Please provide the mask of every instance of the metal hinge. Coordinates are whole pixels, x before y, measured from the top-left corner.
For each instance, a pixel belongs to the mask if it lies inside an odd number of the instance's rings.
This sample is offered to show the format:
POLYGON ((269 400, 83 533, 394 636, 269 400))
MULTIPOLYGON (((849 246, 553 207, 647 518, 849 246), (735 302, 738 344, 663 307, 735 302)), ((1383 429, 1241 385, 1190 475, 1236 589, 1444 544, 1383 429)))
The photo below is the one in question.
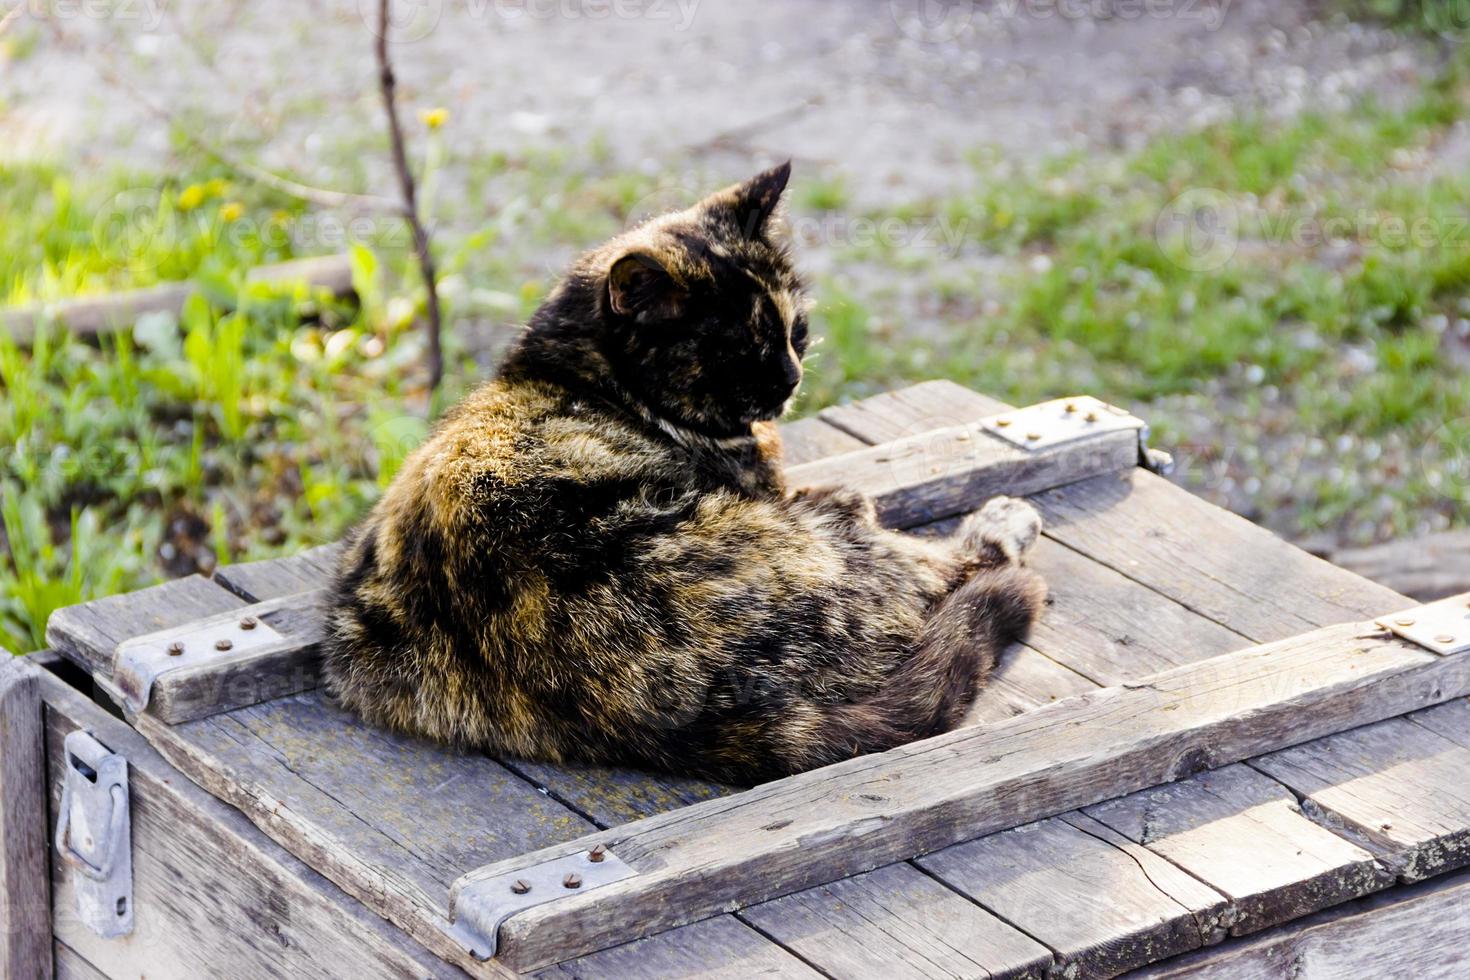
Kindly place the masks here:
POLYGON ((1102 433, 1132 430, 1137 432, 1140 465, 1154 472, 1168 473, 1174 463, 1169 453, 1148 448, 1149 427, 1146 422, 1124 409, 1086 395, 1053 400, 983 418, 979 424, 987 431, 1010 444, 1029 451, 1038 451, 1093 437, 1102 433))
POLYGON ((1375 621, 1381 627, 1405 639, 1440 655, 1450 655, 1470 651, 1470 592, 1416 607, 1375 621))
POLYGON ((131 639, 119 644, 114 655, 112 680, 124 696, 126 708, 139 714, 147 708, 155 681, 170 670, 204 668, 239 659, 242 655, 269 647, 286 645, 288 640, 257 616, 229 614, 211 618, 183 627, 131 639))
POLYGON ((600 844, 589 851, 580 851, 526 868, 467 883, 452 895, 450 935, 480 961, 487 960, 496 955, 500 925, 513 914, 560 898, 585 892, 632 877, 638 873, 600 844))
POLYGON ((55 846, 61 860, 77 872, 73 880, 80 920, 104 939, 127 936, 133 931, 133 886, 131 856, 130 801, 126 758, 109 750, 87 732, 79 730, 66 735, 62 795, 55 836, 55 846))

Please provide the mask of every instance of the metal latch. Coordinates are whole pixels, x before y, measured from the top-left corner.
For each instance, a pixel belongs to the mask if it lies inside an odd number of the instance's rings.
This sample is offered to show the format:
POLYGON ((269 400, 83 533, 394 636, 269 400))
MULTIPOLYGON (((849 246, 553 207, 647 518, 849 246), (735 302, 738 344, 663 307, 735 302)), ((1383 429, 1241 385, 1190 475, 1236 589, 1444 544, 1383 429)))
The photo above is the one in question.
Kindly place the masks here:
POLYGON ((286 644, 286 639, 258 616, 231 616, 203 620, 199 624, 126 640, 118 646, 114 655, 112 680, 125 697, 126 708, 139 714, 147 708, 154 683, 159 676, 173 669, 207 667, 237 659, 243 654, 272 646, 286 644))
POLYGON ((126 758, 110 751, 86 731, 77 730, 65 736, 65 772, 54 843, 60 859, 78 873, 73 879, 79 916, 83 923, 104 939, 128 936, 133 930, 133 884, 131 858, 130 801, 126 758))
POLYGON ((1438 654, 1449 655, 1470 651, 1470 592, 1416 607, 1375 621, 1377 625, 1405 639, 1438 654))
POLYGON ((1147 447, 1149 429, 1146 422, 1123 409, 1091 396, 1083 395, 1044 402, 984 418, 979 422, 982 428, 1006 442, 1029 451, 1044 450, 1110 432, 1133 430, 1138 433, 1140 464, 1155 472, 1168 472, 1172 467, 1172 458, 1166 453, 1147 447))
POLYGON ((488 960, 496 954, 499 926, 514 913, 570 895, 580 893, 632 877, 638 873, 600 844, 589 851, 581 851, 526 868, 470 882, 452 896, 450 935, 478 960, 488 960))

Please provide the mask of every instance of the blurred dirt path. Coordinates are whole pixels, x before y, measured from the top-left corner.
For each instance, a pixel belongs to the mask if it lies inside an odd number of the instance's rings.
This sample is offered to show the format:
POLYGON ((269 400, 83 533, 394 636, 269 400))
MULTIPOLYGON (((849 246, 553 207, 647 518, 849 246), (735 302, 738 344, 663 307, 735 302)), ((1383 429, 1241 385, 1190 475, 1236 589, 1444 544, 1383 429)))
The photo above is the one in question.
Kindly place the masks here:
MULTIPOLYGON (((1305 3, 1262 0, 1009 0, 941 3, 936 0, 398 0, 397 63, 406 106, 447 106, 456 158, 532 145, 581 144, 598 136, 622 166, 665 172, 701 165, 734 175, 775 157, 793 156, 806 167, 843 171, 858 200, 877 203, 948 191, 972 169, 955 166, 973 148, 988 144, 1021 161, 1065 152, 1129 149, 1159 131, 1199 126, 1243 108, 1290 114, 1307 104, 1334 106, 1367 89, 1391 101, 1434 63, 1427 50, 1383 30, 1314 20, 1305 3)), ((86 165, 120 162, 160 167, 170 151, 168 130, 114 79, 120 77, 217 138, 261 146, 259 160, 324 184, 387 187, 386 162, 350 149, 372 144, 381 128, 370 59, 369 0, 247 0, 202 5, 154 0, 22 1, 28 11, 13 31, 22 53, 0 67, 0 158, 38 156, 86 165), (46 28, 34 12, 50 6, 46 28)))

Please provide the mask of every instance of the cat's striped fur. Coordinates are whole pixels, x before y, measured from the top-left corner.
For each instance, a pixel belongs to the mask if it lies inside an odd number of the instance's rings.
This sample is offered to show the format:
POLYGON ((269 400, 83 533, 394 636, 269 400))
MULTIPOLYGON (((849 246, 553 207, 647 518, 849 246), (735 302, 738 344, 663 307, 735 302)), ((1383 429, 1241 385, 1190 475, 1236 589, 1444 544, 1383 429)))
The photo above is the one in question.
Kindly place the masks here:
POLYGON ((1026 632, 1044 599, 1044 585, 1018 562, 1040 527, 1034 511, 1019 501, 996 500, 948 540, 925 540, 879 529, 869 500, 846 490, 787 492, 774 421, 795 391, 807 337, 801 285, 771 227, 789 165, 717 194, 687 211, 656 219, 584 256, 537 314, 495 378, 460 404, 406 464, 345 551, 331 609, 325 675, 338 700, 375 722, 444 741, 528 758, 634 764, 748 784, 947 730, 961 719, 1002 646, 1026 632))

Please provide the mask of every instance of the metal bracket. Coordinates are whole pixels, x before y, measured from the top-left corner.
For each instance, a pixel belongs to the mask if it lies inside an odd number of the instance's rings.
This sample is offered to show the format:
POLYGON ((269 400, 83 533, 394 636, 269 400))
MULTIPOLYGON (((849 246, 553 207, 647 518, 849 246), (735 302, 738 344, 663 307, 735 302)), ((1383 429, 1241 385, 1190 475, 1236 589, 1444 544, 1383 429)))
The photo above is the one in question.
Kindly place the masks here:
POLYGON ((1432 652, 1442 655, 1450 655, 1470 651, 1470 592, 1416 607, 1375 621, 1377 625, 1432 652))
POLYGON ((114 655, 112 679, 124 696, 126 707, 131 711, 140 713, 147 708, 155 681, 162 675, 173 669, 206 667, 236 659, 244 653, 285 642, 285 637, 257 617, 246 616, 223 621, 211 620, 197 627, 138 637, 119 644, 114 655))
POLYGON ((1169 454, 1147 448, 1149 429, 1146 422, 1123 409, 1086 395, 1053 400, 983 418, 979 424, 988 432, 1010 444, 1029 451, 1044 450, 1109 432, 1134 430, 1138 433, 1140 464, 1155 472, 1168 472, 1173 463, 1169 454))
POLYGON ((80 920, 105 940, 129 935, 133 929, 133 881, 131 859, 130 801, 126 758, 110 751, 85 730, 69 732, 64 741, 65 771, 54 843, 60 859, 78 873, 73 880, 80 920))
POLYGON ((449 934, 479 960, 488 960, 496 954, 499 927, 509 917, 523 910, 561 898, 581 893, 635 876, 638 873, 604 847, 600 846, 588 851, 581 851, 523 869, 468 883, 454 896, 449 934))

